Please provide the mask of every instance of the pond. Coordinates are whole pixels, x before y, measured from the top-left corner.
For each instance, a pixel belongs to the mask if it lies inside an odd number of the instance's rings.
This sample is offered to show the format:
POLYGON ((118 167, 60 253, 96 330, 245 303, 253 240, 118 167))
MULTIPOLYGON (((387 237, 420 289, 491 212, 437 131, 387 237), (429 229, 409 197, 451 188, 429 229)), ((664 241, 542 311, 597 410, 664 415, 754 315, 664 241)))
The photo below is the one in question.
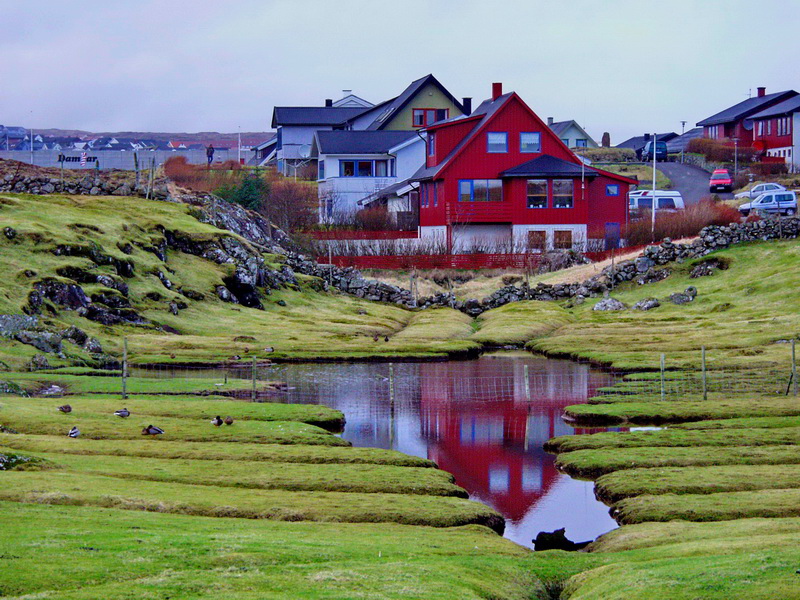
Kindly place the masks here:
POLYGON ((598 388, 614 383, 612 375, 572 361, 547 359, 522 352, 503 352, 465 361, 380 363, 323 363, 277 364, 270 367, 268 378, 285 382, 289 388, 280 395, 284 402, 324 404, 343 411, 347 422, 342 436, 357 446, 392 449, 430 459, 455 476, 457 484, 466 489, 472 498, 494 508, 506 518, 505 537, 531 548, 533 538, 540 531, 564 527, 569 538, 575 541, 588 540, 617 527, 606 506, 595 499, 592 482, 578 481, 556 470, 554 457, 543 451, 542 444, 552 436, 594 432, 568 426, 561 418, 564 406, 585 402, 598 388))

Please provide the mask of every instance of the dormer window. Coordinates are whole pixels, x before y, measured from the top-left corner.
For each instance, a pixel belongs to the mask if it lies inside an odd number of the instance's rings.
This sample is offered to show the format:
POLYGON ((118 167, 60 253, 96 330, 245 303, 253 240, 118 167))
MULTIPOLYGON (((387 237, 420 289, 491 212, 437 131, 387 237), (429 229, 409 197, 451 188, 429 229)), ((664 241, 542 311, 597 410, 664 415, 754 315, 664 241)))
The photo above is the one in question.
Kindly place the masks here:
POLYGON ((487 153, 508 153, 508 136, 507 132, 487 132, 487 153))

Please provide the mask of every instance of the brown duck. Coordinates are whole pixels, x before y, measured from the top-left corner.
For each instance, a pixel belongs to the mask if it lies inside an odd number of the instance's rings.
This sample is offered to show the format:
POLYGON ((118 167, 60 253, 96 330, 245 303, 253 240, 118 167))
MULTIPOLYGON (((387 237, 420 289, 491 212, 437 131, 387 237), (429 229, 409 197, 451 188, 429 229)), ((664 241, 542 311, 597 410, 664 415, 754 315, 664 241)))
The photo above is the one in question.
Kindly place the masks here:
POLYGON ((68 404, 64 404, 66 405, 59 406, 58 409, 60 412, 65 413, 67 414, 72 412, 72 406, 68 404))
POLYGON ((230 416, 226 416, 225 420, 224 418, 224 423, 227 425, 232 425, 234 421, 232 417, 230 416))

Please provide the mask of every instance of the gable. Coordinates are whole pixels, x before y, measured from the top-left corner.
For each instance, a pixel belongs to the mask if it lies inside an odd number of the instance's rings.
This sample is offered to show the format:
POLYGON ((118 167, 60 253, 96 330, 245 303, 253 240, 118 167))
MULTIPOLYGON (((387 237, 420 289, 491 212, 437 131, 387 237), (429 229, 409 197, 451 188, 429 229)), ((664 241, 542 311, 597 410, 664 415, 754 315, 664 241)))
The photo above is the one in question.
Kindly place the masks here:
POLYGON ((487 116, 454 151, 452 155, 444 159, 436 177, 455 176, 460 177, 469 173, 469 178, 497 178, 500 173, 544 154, 569 162, 580 165, 580 161, 538 115, 533 112, 515 92, 506 97, 502 96, 493 102, 503 103, 491 112, 492 106, 488 107, 487 116), (508 152, 497 154, 487 153, 487 136, 488 132, 508 132, 508 152), (541 153, 520 153, 520 134, 523 132, 539 133, 541 137, 541 153))
POLYGON ((430 83, 421 88, 417 94, 409 101, 407 105, 398 112, 390 117, 387 122, 382 128, 389 130, 410 130, 415 129, 413 125, 413 109, 448 109, 450 118, 462 115, 461 107, 455 103, 434 84, 430 83))

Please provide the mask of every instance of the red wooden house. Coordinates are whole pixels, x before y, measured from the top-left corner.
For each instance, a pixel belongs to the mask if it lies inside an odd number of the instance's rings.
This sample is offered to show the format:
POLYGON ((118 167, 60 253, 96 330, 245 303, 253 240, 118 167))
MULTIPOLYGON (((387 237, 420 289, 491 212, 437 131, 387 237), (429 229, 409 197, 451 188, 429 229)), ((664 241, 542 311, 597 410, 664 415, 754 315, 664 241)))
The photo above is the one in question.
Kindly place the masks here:
POLYGON ((427 128, 427 163, 412 178, 420 184, 420 238, 442 238, 451 252, 483 251, 488 252, 561 248, 602 249, 617 244, 628 218, 627 191, 634 180, 585 165, 514 92, 503 94, 501 84, 495 82, 491 99, 485 101, 469 116, 443 122, 427 128))

